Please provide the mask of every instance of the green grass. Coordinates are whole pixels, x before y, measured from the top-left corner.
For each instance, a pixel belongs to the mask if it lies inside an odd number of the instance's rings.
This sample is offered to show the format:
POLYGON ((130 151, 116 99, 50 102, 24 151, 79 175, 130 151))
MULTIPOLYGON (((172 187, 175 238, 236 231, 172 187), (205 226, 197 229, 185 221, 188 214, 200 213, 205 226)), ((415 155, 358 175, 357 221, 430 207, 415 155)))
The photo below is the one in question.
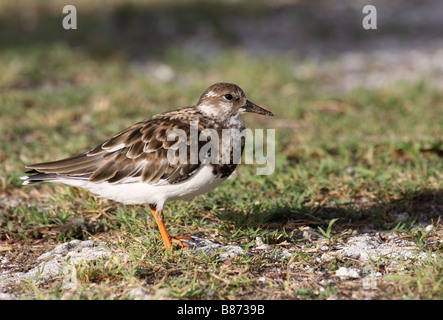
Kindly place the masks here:
MULTIPOLYGON (((430 250, 427 239, 441 235, 440 215, 443 180, 441 121, 443 93, 434 89, 428 79, 418 83, 401 82, 375 90, 361 88, 348 92, 328 92, 315 76, 302 78, 293 72, 294 67, 311 61, 291 57, 258 57, 236 50, 224 51, 206 60, 167 47, 160 60, 174 70, 175 80, 165 83, 147 75, 130 56, 120 51, 97 57, 89 41, 85 46, 72 47, 61 41, 14 46, 0 35, 0 181, 1 195, 9 201, 2 202, 0 216, 0 242, 28 244, 41 243, 51 246, 74 238, 103 240, 125 252, 130 258, 124 263, 114 261, 85 263, 77 268, 78 289, 74 293, 66 291, 57 281, 48 287, 40 287, 34 283, 24 284, 21 290, 43 299, 109 299, 124 298, 128 287, 144 286, 154 297, 189 299, 229 299, 252 298, 325 299, 336 295, 346 297, 347 284, 330 284, 318 286, 308 280, 305 269, 326 270, 331 274, 341 266, 352 266, 355 262, 336 259, 320 265, 312 256, 317 244, 300 236, 303 227, 309 226, 333 245, 351 229, 363 232, 367 228, 404 234, 425 250, 430 250), (252 101, 272 111, 276 118, 244 116, 248 128, 276 128, 276 170, 271 176, 256 176, 254 166, 241 165, 235 178, 227 181, 213 191, 189 201, 167 203, 165 218, 171 235, 186 234, 207 238, 223 244, 236 244, 251 249, 257 236, 277 248, 269 254, 259 252, 235 258, 228 264, 212 256, 169 253, 162 250, 155 223, 144 206, 126 206, 95 198, 84 190, 51 184, 23 187, 18 177, 24 174, 26 164, 63 158, 93 147, 110 135, 136 122, 160 112, 195 103, 205 88, 217 81, 230 81, 240 85, 252 101), (276 258, 283 248, 290 248, 294 254, 290 260, 276 258), (399 224, 395 216, 405 211, 410 214, 410 222, 399 224), (426 234, 422 226, 428 223, 436 224, 434 234, 426 234), (420 229, 413 229, 415 221, 421 221, 420 229)), ((391 289, 378 293, 380 298, 443 298, 441 259, 434 259, 413 270, 399 271, 384 285, 391 289)), ((146 66, 148 58, 141 57, 139 66, 146 66)), ((442 254, 441 243, 434 252, 442 254)))

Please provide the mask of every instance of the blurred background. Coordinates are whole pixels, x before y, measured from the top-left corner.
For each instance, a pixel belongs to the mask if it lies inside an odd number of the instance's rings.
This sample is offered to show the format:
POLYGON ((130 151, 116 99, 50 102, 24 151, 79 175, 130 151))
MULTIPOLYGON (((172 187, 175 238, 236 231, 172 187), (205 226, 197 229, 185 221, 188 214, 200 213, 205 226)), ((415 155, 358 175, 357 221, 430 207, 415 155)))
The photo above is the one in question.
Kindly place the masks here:
MULTIPOLYGON (((251 179, 251 194, 260 194, 263 187, 278 200, 269 203, 270 208, 277 204, 294 208, 301 204, 353 203, 390 200, 418 189, 437 190, 441 184, 443 73, 443 2, 438 0, 412 0, 370 1, 377 10, 377 30, 365 30, 362 26, 364 1, 326 0, 249 0, 243 1, 77 0, 71 3, 60 0, 0 1, 0 164, 3 199, 9 199, 17 192, 25 164, 69 156, 90 148, 133 123, 163 111, 194 104, 202 92, 211 84, 222 81, 233 82, 243 88, 250 99, 275 113, 275 118, 244 116, 249 127, 275 128, 277 135, 277 163, 275 176, 265 181, 251 179), (72 3, 77 8, 77 30, 66 30, 62 27, 63 7, 72 3)), ((247 167, 241 167, 238 172, 249 172, 247 167)))
MULTIPOLYGON (((78 0, 73 2, 77 9, 78 30, 66 30, 62 29, 63 7, 69 2, 56 0, 41 1, 21 0, 17 1, 2 1, 0 5, 0 49, 3 56, 10 54, 15 50, 47 50, 71 50, 87 59, 104 62, 108 59, 119 59, 125 67, 136 69, 148 78, 164 82, 189 80, 166 64, 168 55, 176 54, 193 58, 197 68, 205 64, 210 66, 221 54, 241 53, 245 56, 278 59, 283 56, 292 59, 291 67, 296 77, 310 77, 315 73, 325 84, 336 90, 347 90, 360 86, 378 87, 398 79, 416 80, 423 76, 430 76, 437 87, 442 88, 443 61, 442 57, 443 21, 443 2, 436 0, 415 1, 411 0, 370 1, 377 9, 377 30, 365 30, 362 26, 363 17, 362 8, 369 2, 365 1, 330 0, 326 1, 281 0, 237 1, 233 0, 217 1, 184 1, 130 0, 90 1, 78 0)), ((50 61, 41 61, 41 68, 20 76, 12 74, 2 76, 1 88, 34 86, 51 73, 43 67, 50 61)), ((65 64, 68 70, 73 63, 67 54, 65 64)))

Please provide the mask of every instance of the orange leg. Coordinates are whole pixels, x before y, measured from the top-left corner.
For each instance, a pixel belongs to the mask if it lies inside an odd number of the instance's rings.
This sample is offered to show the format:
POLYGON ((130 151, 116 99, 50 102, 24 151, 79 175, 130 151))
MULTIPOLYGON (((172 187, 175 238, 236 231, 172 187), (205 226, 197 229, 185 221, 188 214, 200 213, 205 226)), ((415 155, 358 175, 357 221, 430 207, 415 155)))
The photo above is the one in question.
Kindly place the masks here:
POLYGON ((172 243, 177 243, 181 245, 182 247, 186 248, 188 245, 184 242, 180 240, 180 238, 185 239, 191 239, 188 237, 171 237, 169 234, 163 221, 163 215, 161 211, 157 210, 155 206, 150 206, 151 213, 152 213, 160 231, 163 242, 166 249, 171 249, 172 247, 172 243))
POLYGON ((151 213, 152 213, 160 231, 163 242, 166 249, 168 249, 172 248, 171 237, 168 232, 164 224, 163 220, 163 216, 161 212, 162 211, 157 211, 155 207, 150 206, 151 213))

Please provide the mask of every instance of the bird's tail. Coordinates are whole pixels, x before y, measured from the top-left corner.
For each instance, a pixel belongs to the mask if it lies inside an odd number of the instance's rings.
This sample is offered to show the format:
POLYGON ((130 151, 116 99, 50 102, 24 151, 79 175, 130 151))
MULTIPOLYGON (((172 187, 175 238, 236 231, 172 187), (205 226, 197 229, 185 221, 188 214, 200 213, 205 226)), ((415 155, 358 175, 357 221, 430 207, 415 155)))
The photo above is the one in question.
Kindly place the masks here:
POLYGON ((69 179, 70 180, 87 180, 89 176, 89 175, 72 176, 62 175, 57 174, 53 173, 43 173, 36 171, 38 170, 33 169, 26 172, 25 173, 29 175, 26 175, 19 178, 23 181, 22 185, 28 185, 41 183, 48 182, 58 182, 61 180, 69 179))
POLYGON ((92 172, 99 166, 102 155, 92 156, 87 156, 87 151, 69 158, 50 162, 32 164, 25 167, 31 169, 25 173, 28 174, 19 178, 23 180, 23 185, 35 184, 45 182, 60 182, 60 180, 83 180, 88 179, 92 172))
POLYGON ((56 178, 56 174, 50 174, 40 173, 34 169, 26 172, 27 175, 20 177, 21 181, 22 179, 23 181, 22 185, 27 185, 40 183, 45 182, 50 182, 50 181, 55 179, 56 178))

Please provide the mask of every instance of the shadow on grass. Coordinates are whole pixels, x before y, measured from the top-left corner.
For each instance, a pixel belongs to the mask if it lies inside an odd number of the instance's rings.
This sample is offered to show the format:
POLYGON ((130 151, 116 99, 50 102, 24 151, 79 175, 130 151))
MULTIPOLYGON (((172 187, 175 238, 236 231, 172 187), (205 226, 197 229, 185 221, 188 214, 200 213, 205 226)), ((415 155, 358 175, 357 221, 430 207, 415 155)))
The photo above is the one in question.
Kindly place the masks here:
MULTIPOLYGON (((253 230, 258 229, 284 231, 280 234, 289 234, 298 228, 307 226, 313 229, 321 228, 326 229, 332 219, 338 219, 333 225, 334 234, 351 229, 359 233, 383 231, 388 232, 398 229, 401 223, 404 227, 409 228, 416 224, 424 225, 442 223, 443 211, 443 192, 439 190, 424 190, 409 195, 402 198, 380 203, 350 203, 345 205, 329 206, 280 206, 268 211, 254 209, 247 214, 231 210, 222 211, 216 214, 223 223, 224 232, 228 235, 246 229, 253 230)), ((24 223, 19 221, 13 229, 0 231, 0 243, 14 243, 29 239, 33 241, 42 241, 46 238, 51 238, 66 241, 74 238, 84 240, 112 229, 118 229, 124 225, 134 228, 138 228, 140 223, 140 216, 133 216, 135 222, 120 221, 113 212, 120 212, 121 217, 126 217, 126 214, 131 207, 122 207, 118 204, 108 208, 111 214, 97 220, 86 217, 71 217, 63 221, 53 222, 48 225, 42 224, 30 229, 24 223), (111 222, 112 227, 108 227, 111 222)))
POLYGON ((256 212, 246 215, 230 212, 223 213, 223 219, 229 220, 236 228, 249 227, 256 228, 260 227, 290 230, 302 226, 309 226, 315 229, 318 225, 325 229, 332 219, 339 218, 334 224, 334 230, 352 229, 360 233, 375 231, 392 231, 401 223, 405 223, 406 225, 440 223, 443 217, 443 192, 439 190, 425 190, 408 195, 402 198, 380 203, 363 204, 359 203, 350 203, 345 205, 329 206, 303 206, 293 207, 289 206, 279 207, 267 212, 256 212))

